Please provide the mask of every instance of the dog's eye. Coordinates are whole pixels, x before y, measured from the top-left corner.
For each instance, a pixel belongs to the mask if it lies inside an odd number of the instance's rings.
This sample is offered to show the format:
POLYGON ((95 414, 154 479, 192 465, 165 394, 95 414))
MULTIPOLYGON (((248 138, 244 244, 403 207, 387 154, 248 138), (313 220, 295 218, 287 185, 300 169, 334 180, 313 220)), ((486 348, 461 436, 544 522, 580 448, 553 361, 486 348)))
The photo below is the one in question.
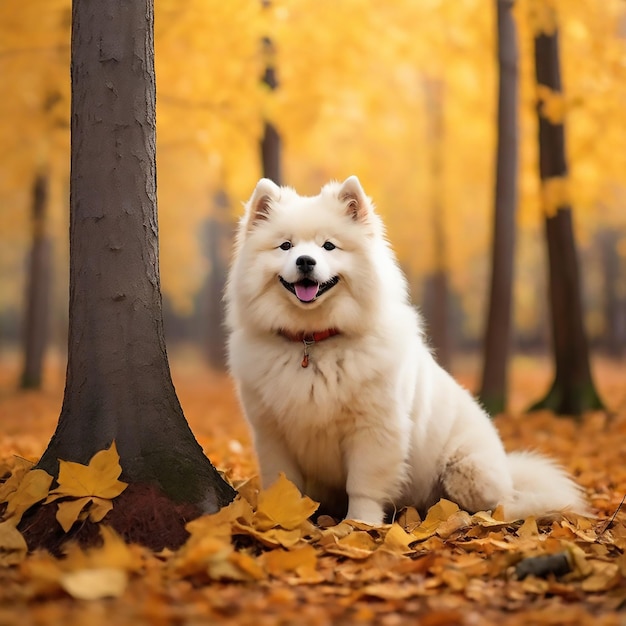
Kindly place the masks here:
POLYGON ((330 251, 336 248, 336 246, 332 243, 330 241, 326 241, 322 246, 325 250, 330 251))
POLYGON ((292 246, 291 242, 287 241, 284 241, 279 247, 280 249, 285 250, 289 250, 292 246))

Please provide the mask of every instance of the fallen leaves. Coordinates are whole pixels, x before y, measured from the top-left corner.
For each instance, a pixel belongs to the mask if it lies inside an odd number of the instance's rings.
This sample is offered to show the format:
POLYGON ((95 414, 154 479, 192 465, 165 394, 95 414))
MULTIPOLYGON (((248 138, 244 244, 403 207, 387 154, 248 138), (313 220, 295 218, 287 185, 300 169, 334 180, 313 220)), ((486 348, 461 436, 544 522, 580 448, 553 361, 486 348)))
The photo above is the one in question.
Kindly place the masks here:
MULTIPOLYGON (((30 479, 32 463, 6 455, 0 457, 0 502, 6 502, 0 524, 0 564, 8 567, 0 568, 0 623, 11 626, 23 623, 68 623, 156 625, 170 623, 212 623, 261 626, 278 623, 324 624, 335 623, 374 623, 391 626, 402 622, 432 624, 570 624, 617 625, 626 601, 626 510, 619 511, 611 522, 626 489, 626 474, 618 459, 626 434, 626 416, 621 414, 611 421, 596 415, 587 416, 579 427, 549 415, 509 416, 498 423, 511 447, 525 447, 529 442, 570 461, 600 515, 597 521, 570 515, 562 519, 504 522, 497 511, 469 514, 443 499, 421 517, 413 508, 398 512, 395 522, 377 528, 351 521, 337 522, 322 516, 315 525, 308 518, 318 507, 283 477, 266 492, 258 492, 249 442, 236 451, 229 443, 233 437, 246 442, 238 424, 232 424, 232 400, 227 399, 228 425, 216 418, 210 426, 223 434, 210 438, 200 418, 193 426, 211 458, 224 459, 242 494, 231 505, 213 515, 200 517, 187 524, 190 537, 179 550, 156 552, 123 542, 103 521, 99 525, 102 545, 86 550, 70 543, 61 559, 40 551, 29 554, 14 524, 29 501, 43 502, 49 495, 36 476, 30 479), (568 562, 569 571, 545 568, 520 576, 529 563, 568 562)), ((45 507, 88 499, 78 516, 86 520, 97 497, 116 503, 114 493, 123 487, 110 449, 99 478, 82 476, 104 461, 101 457, 71 473, 70 481, 59 481, 64 493, 45 507)), ((198 403, 198 414, 204 419, 207 404, 216 412, 220 399, 217 389, 210 402, 198 403)))

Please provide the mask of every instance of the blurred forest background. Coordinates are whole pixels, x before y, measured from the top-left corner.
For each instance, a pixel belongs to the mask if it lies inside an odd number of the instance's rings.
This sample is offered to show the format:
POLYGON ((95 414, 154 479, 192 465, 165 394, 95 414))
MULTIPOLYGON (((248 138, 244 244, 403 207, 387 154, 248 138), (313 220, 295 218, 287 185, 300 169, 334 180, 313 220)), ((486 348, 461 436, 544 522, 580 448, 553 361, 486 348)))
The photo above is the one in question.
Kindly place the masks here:
MULTIPOLYGON (((445 314, 451 356, 482 347, 487 311, 494 202, 498 90, 495 4, 474 0, 403 0, 367 4, 357 0, 253 0, 156 0, 157 139, 161 272, 168 344, 194 343, 215 367, 223 365, 220 302, 234 224, 263 169, 260 146, 270 127, 280 139, 280 180, 305 194, 315 194, 326 181, 357 174, 387 223, 388 235, 409 278, 414 298, 433 325, 445 314), (445 272, 447 308, 437 310, 433 276, 445 272)), ((586 329, 592 349, 619 358, 626 352, 626 3, 621 0, 518 0, 514 9, 519 51, 519 152, 513 316, 516 351, 546 351, 550 343, 544 215, 538 164, 537 101, 553 123, 565 123, 569 175, 565 194, 572 206, 581 268, 586 329), (558 20, 563 94, 536 89, 533 39, 556 14, 558 20)), ((70 72, 70 0, 4 0, 0 5, 0 75, 3 87, 0 115, 0 356, 20 349, 24 328, 33 236, 44 242, 38 254, 46 273, 37 289, 47 300, 38 325, 47 345, 64 353, 67 341, 70 72)))

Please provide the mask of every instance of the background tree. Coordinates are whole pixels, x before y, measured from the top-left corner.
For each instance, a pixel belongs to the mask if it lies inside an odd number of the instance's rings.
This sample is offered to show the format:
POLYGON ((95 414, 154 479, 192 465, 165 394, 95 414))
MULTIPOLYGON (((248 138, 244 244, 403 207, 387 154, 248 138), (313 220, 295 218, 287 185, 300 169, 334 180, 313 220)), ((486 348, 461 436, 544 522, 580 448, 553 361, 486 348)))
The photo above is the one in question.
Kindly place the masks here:
POLYGON ((34 178, 32 194, 32 241, 28 272, 25 320, 23 331, 24 341, 24 361, 20 386, 25 389, 40 387, 42 380, 43 360, 48 340, 49 329, 50 287, 52 258, 51 251, 52 242, 48 231, 48 175, 42 172, 34 178))
POLYGON ((219 370, 225 370, 227 365, 226 354, 226 336, 224 319, 223 295, 226 282, 229 262, 234 232, 234 225, 230 217, 230 202, 225 192, 217 192, 214 197, 215 208, 213 217, 209 218, 205 226, 204 236, 206 253, 209 264, 209 269, 204 288, 201 293, 202 302, 200 308, 201 325, 204 330, 206 355, 210 365, 219 370))
POLYGON ((572 210, 567 192, 568 174, 565 149, 565 130, 561 111, 550 110, 547 105, 562 95, 559 53, 559 40, 555 13, 551 12, 552 22, 534 38, 536 80, 539 97, 538 106, 539 173, 541 181, 549 271, 549 295, 555 371, 554 381, 546 396, 534 405, 532 409, 547 408, 560 414, 579 415, 585 410, 601 408, 602 404, 594 385, 591 373, 588 342, 584 326, 580 275, 572 219, 572 210))
POLYGON ((497 50, 499 74, 496 165, 494 215, 491 255, 491 277, 488 314, 483 350, 484 355, 482 376, 479 394, 480 400, 489 413, 495 414, 503 411, 506 405, 508 366, 512 331, 512 298, 515 246, 518 156, 518 58, 516 25, 513 14, 514 0, 496 0, 497 10, 497 50))
MULTIPOLYGON (((263 176, 272 180, 278 185, 282 185, 281 154, 281 139, 278 130, 274 124, 266 120, 264 123, 264 131, 261 143, 261 155, 263 176)), ((263 38, 263 48, 268 62, 263 79, 263 82, 269 90, 273 90, 277 89, 278 85, 274 63, 274 51, 271 39, 267 38, 263 38)))
POLYGON ((443 153, 444 141, 444 86, 441 80, 427 79, 424 83, 426 103, 427 123, 429 128, 431 153, 430 160, 431 183, 430 204, 430 219, 433 242, 433 263, 432 270, 425 278, 423 310, 428 327, 428 334, 438 363, 449 371, 451 358, 450 321, 450 304, 447 248, 445 222, 445 205, 443 201, 443 187, 445 158, 443 153))
POLYGON ((155 145, 155 89, 152 0, 119 1, 103 0, 96 2, 74 2, 72 20, 72 103, 70 209, 70 320, 66 389, 57 429, 38 465, 55 476, 59 459, 87 463, 95 453, 116 442, 125 481, 155 485, 172 499, 193 503, 205 511, 214 511, 234 497, 233 489, 223 481, 195 439, 185 419, 172 384, 164 340, 158 259, 155 145))

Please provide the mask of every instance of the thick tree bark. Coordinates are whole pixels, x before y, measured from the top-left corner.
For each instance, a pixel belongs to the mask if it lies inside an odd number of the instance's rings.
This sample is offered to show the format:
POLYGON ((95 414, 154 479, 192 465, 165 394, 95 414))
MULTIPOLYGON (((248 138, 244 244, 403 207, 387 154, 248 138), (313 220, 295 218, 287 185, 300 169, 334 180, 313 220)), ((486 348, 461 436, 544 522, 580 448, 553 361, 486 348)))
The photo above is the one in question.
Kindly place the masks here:
POLYGON ((155 96, 152 0, 86 2, 78 0, 73 3, 72 55, 72 118, 70 208, 70 306, 68 362, 65 395, 57 429, 38 465, 56 476, 59 459, 87 463, 92 455, 116 441, 124 481, 156 485, 173 500, 193 503, 211 513, 231 500, 235 494, 207 459, 188 426, 172 384, 164 340, 158 257, 155 145, 155 96))
POLYGON ((48 179, 46 174, 38 174, 34 181, 32 203, 32 223, 33 233, 28 275, 25 323, 23 332, 24 340, 24 363, 20 385, 24 389, 33 389, 40 388, 42 381, 43 360, 48 340, 49 328, 49 310, 51 267, 51 241, 46 229, 48 201, 48 179))
POLYGON ((498 103, 498 129, 493 239, 492 246, 490 296, 484 346, 484 360, 479 399, 490 414, 502 412, 506 406, 508 366, 511 341, 511 328, 512 290, 514 270, 516 207, 517 201, 518 137, 518 57, 516 28, 513 12, 514 0, 496 0, 497 10, 499 80, 498 103))
MULTIPOLYGON (((584 327, 580 274, 574 235, 571 207, 565 197, 560 197, 555 206, 545 205, 545 229, 548 252, 549 270, 549 295, 555 369, 554 381, 546 397, 533 405, 532 409, 548 408, 557 413, 578 416, 585 410, 603 408, 592 379, 587 338, 584 327)), ((564 187, 568 174, 565 149, 565 131, 563 123, 555 123, 543 115, 541 102, 538 107, 539 137, 539 167, 544 199, 551 196, 545 191, 551 186, 560 185, 564 187)), ((561 93, 558 34, 556 28, 553 33, 541 33, 535 37, 535 67, 537 84, 548 88, 557 93, 561 93)))

